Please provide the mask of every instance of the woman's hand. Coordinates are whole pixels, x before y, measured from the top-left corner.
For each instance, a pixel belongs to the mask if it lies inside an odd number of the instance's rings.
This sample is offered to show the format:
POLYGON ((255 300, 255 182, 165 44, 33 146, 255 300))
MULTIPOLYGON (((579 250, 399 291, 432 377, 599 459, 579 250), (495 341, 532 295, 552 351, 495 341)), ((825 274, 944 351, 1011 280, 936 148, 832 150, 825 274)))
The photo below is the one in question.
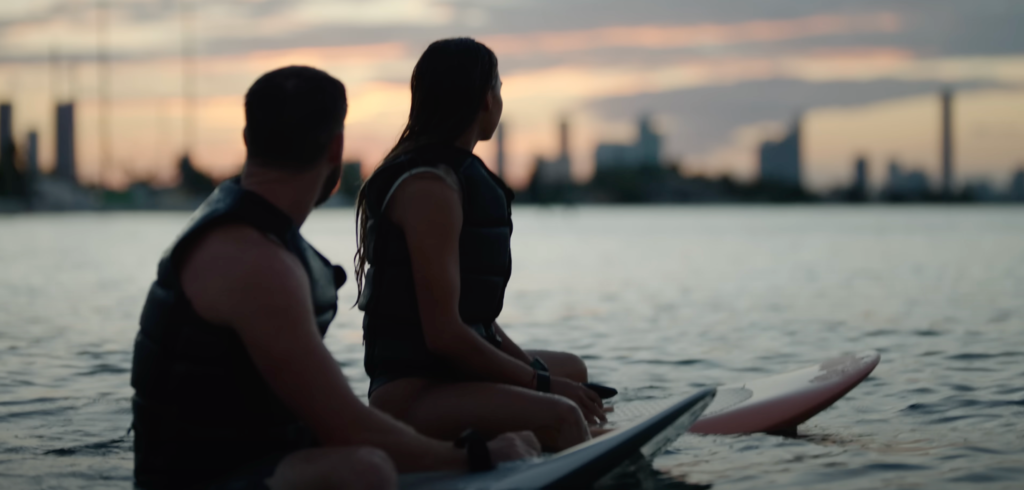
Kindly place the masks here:
POLYGON ((492 460, 495 464, 506 461, 511 461, 534 457, 539 455, 541 448, 539 441, 533 433, 528 431, 503 433, 487 443, 492 460))
POLYGON ((563 396, 573 401, 580 409, 588 424, 595 425, 607 422, 602 400, 596 393, 576 382, 564 377, 551 376, 550 392, 559 395, 563 396))

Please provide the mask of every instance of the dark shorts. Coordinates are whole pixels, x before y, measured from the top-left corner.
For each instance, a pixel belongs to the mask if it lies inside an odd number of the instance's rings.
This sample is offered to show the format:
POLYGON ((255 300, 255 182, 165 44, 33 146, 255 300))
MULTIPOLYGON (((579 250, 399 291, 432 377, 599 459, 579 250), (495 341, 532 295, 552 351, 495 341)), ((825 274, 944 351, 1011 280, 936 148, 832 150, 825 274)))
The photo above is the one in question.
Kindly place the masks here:
POLYGON ((439 381, 458 381, 466 379, 457 372, 457 371, 439 368, 428 370, 425 369, 417 372, 409 371, 399 371, 399 370, 371 376, 368 396, 371 396, 379 388, 389 383, 400 379, 409 378, 421 378, 439 381))
MULTIPOLYGON (((370 377, 369 396, 382 386, 396 380, 406 378, 422 378, 445 381, 462 381, 470 379, 463 370, 449 364, 429 351, 420 339, 406 340, 391 338, 365 339, 364 367, 370 377)), ((492 327, 474 324, 468 326, 497 349, 501 348, 502 340, 492 327)))

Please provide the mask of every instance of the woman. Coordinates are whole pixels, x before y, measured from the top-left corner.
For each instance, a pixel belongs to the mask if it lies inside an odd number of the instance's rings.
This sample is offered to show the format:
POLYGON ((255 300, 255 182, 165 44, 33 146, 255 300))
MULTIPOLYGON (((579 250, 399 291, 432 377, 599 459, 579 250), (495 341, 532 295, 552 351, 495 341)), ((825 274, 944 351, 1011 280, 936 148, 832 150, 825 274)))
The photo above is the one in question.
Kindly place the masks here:
POLYGON ((590 439, 589 425, 606 421, 601 399, 581 384, 587 381, 586 365, 574 354, 521 350, 496 323, 511 270, 510 240, 512 191, 471 152, 476 144, 493 136, 503 110, 496 56, 486 46, 466 37, 433 42, 417 62, 411 79, 412 101, 409 120, 397 144, 363 187, 357 200, 358 242, 355 268, 364 318, 365 368, 371 378, 370 403, 429 435, 453 440, 470 427, 490 437, 511 430, 532 430, 547 450, 559 450, 590 439))

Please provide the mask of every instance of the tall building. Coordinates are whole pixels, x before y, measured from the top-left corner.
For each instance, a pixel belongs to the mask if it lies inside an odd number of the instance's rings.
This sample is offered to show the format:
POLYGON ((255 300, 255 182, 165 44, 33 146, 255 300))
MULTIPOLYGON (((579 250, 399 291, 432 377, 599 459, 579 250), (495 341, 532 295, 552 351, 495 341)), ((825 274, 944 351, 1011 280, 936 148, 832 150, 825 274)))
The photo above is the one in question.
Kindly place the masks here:
POLYGON ((13 142, 12 113, 12 106, 8 103, 0 104, 0 195, 14 195, 19 193, 20 187, 20 175, 17 170, 14 163, 15 157, 15 150, 13 142))
POLYGON ((0 104, 0 148, 5 150, 13 145, 12 112, 12 107, 10 103, 0 104))
POLYGON ((628 145, 608 144, 600 144, 597 148, 595 158, 598 170, 627 167, 631 168, 647 166, 660 166, 662 137, 653 131, 649 116, 642 116, 638 124, 638 137, 636 143, 628 145))
POLYGON ((350 161, 348 162, 343 162, 339 191, 344 196, 354 200, 357 196, 362 186, 363 182, 361 170, 361 161, 350 161))
POLYGON ((26 169, 25 174, 31 178, 38 176, 38 135, 36 131, 31 131, 27 134, 25 157, 26 169))
POLYGON ((949 198, 952 194, 953 169, 952 126, 952 103, 953 95, 952 91, 947 89, 941 93, 942 115, 942 140, 941 144, 942 160, 942 188, 941 190, 943 197, 949 198))
POLYGON ((904 171, 901 165, 896 161, 891 161, 889 168, 889 179, 885 191, 886 197, 893 200, 915 200, 927 197, 929 190, 929 186, 926 175, 922 172, 918 170, 904 171))
POLYGON ((58 104, 57 110, 56 164, 54 175, 58 178, 72 182, 76 182, 76 174, 74 124, 74 103, 70 103, 58 104))
POLYGON ((1024 166, 1015 172, 1012 179, 1009 192, 1011 199, 1015 200, 1024 201, 1024 166))
POLYGON ((781 187, 797 189, 801 189, 800 119, 798 116, 794 121, 788 134, 782 140, 765 142, 760 146, 759 157, 760 183, 776 187, 781 187))
POLYGON ((868 175, 867 162, 865 157, 861 156, 856 161, 854 167, 854 179, 851 188, 851 197, 853 200, 862 201, 867 199, 868 191, 868 175))
POLYGON ((571 178, 571 168, 568 150, 569 126, 568 121, 563 118, 560 123, 560 132, 559 136, 560 146, 558 157, 552 160, 547 160, 540 157, 537 158, 536 172, 534 179, 537 183, 544 185, 568 185, 572 183, 571 178))
POLYGON ((192 163, 188 154, 184 154, 179 162, 179 170, 181 178, 180 188, 190 194, 205 197, 215 189, 216 185, 209 177, 196 170, 192 163))
POLYGON ((499 122, 496 132, 497 153, 496 160, 497 170, 495 174, 504 179, 505 161, 505 150, 504 122, 499 122))

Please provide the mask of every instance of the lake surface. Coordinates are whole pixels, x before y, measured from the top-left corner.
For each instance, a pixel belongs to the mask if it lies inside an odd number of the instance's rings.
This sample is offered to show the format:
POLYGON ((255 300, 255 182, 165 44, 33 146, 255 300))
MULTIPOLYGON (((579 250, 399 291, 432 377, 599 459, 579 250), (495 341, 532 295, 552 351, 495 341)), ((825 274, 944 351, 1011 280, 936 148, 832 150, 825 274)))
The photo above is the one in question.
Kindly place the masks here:
MULTIPOLYGON (((593 379, 621 388, 621 399, 677 398, 700 387, 748 380, 813 364, 837 352, 877 349, 883 362, 860 387, 800 428, 800 436, 684 436, 654 463, 660 474, 648 488, 764 489, 769 488, 1020 488, 1024 483, 1024 207, 641 207, 515 208, 514 271, 500 323, 522 346, 572 350, 588 359, 593 379)), ((187 220, 187 213, 139 213, 0 215, 0 484, 3 489, 131 488, 132 439, 122 438, 131 421, 129 376, 132 342, 148 285, 154 278, 158 257, 187 220)), ((349 307, 356 297, 353 283, 340 291, 342 309, 325 341, 362 397, 369 383, 361 367, 361 314, 349 307)), ((352 210, 317 210, 302 231, 323 253, 351 271, 354 231, 352 210)))

